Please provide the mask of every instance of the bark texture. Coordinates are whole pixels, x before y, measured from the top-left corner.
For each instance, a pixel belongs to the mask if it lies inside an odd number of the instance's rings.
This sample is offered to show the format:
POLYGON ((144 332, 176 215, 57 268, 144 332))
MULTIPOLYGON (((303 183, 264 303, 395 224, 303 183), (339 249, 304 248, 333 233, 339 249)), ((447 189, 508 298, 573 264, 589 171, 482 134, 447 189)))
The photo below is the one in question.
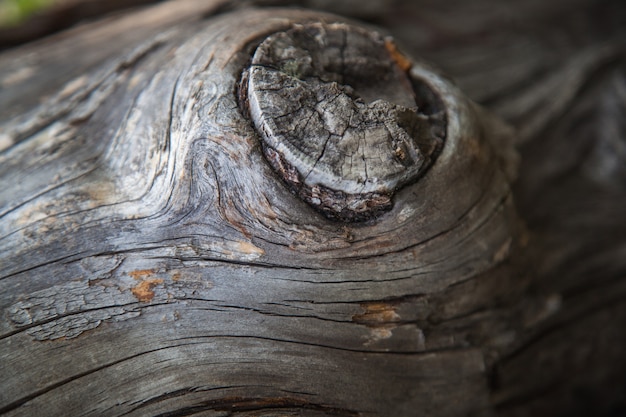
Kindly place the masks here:
MULTIPOLYGON (((626 410, 626 296, 626 83, 624 56, 626 12, 618 1, 491 2, 372 2, 358 14, 376 22, 377 29, 336 15, 297 9, 250 8, 246 3, 186 0, 164 3, 115 19, 90 24, 0 55, 0 355, 3 376, 0 386, 0 412, 6 415, 403 416, 498 416, 618 415, 626 410), (361 224, 328 219, 290 189, 268 160, 257 126, 241 108, 239 85, 258 45, 271 34, 320 23, 324 25, 352 25, 394 37, 398 56, 410 61, 412 77, 422 79, 440 101, 445 115, 445 143, 427 171, 395 192, 389 211, 361 224), (434 62, 459 82, 457 86, 421 60, 434 62)), ((333 6, 350 13, 350 1, 333 6)))

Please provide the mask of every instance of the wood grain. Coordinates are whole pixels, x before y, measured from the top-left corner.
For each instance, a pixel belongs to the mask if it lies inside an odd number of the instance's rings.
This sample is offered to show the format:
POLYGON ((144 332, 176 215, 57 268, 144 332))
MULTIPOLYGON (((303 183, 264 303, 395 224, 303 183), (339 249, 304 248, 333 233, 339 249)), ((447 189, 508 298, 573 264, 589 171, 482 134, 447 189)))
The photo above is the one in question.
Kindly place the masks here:
POLYGON ((446 142, 438 158, 420 180, 397 191, 392 209, 368 224, 343 224, 327 219, 291 192, 264 157, 257 132, 237 103, 237 84, 259 40, 297 24, 345 22, 371 28, 335 15, 296 9, 243 9, 213 16, 219 2, 203 4, 204 19, 195 8, 176 8, 184 3, 164 3, 118 20, 92 24, 0 55, 0 181, 0 355, 4 377, 0 385, 0 411, 7 415, 208 415, 212 416, 305 415, 315 416, 606 415, 623 410, 626 296, 624 136, 623 27, 618 2, 511 3, 486 13, 456 1, 453 6, 403 2, 376 17, 415 63, 410 71, 449 91, 441 97, 447 110, 446 142), (430 67, 420 70, 422 56, 440 65, 489 110, 472 103, 459 89, 430 67), (576 38, 568 24, 591 10, 583 34, 576 38), (520 22, 514 27, 501 24, 503 15, 516 11, 520 22), (597 19, 608 14, 613 19, 600 26, 597 19), (499 113, 516 131, 490 113, 499 113))

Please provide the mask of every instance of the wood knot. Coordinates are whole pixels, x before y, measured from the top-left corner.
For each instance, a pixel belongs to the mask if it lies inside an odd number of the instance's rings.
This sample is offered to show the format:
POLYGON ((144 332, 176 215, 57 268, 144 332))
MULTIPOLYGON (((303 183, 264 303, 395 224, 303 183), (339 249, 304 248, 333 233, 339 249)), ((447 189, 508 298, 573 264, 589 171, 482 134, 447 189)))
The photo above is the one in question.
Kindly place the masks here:
POLYGON ((259 134, 266 159, 297 195, 329 218, 344 221, 363 221, 371 219, 390 209, 394 192, 419 178, 432 163, 442 147, 445 135, 445 117, 442 103, 428 87, 410 76, 412 63, 398 51, 391 39, 369 31, 344 24, 311 23, 302 25, 293 25, 290 29, 270 35, 256 48, 250 66, 243 73, 240 85, 241 102, 259 134))

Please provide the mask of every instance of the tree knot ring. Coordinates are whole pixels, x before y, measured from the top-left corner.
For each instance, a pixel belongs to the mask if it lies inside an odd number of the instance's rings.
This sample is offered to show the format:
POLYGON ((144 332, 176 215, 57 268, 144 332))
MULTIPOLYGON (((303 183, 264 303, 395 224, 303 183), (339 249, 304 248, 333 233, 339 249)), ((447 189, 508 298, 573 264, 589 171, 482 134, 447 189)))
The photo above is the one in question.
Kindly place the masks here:
POLYGON ((240 94, 261 140, 265 156, 272 166, 299 197, 330 218, 342 221, 363 221, 371 219, 390 209, 394 192, 419 178, 434 161, 444 143, 446 122, 442 103, 428 87, 409 75, 412 63, 397 50, 392 40, 377 33, 345 24, 308 23, 269 35, 257 48, 241 79, 240 94))

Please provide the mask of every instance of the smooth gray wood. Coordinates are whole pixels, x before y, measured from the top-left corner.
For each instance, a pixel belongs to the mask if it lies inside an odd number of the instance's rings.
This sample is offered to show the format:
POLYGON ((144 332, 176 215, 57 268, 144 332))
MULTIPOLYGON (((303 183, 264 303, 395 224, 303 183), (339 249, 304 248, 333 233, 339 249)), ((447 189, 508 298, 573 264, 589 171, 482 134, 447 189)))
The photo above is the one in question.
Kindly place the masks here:
POLYGON ((444 416, 611 415, 624 410, 626 295, 626 192, 624 30, 625 12, 618 2, 513 2, 502 5, 462 2, 375 2, 377 29, 334 15, 298 9, 254 9, 238 3, 240 10, 223 14, 223 3, 186 1, 160 4, 116 20, 93 23, 0 55, 0 352, 2 367, 0 410, 5 415, 234 415, 444 416), (256 45, 268 35, 303 22, 346 22, 393 36, 401 52, 415 61, 412 69, 440 87, 448 118, 445 146, 424 176, 395 193, 392 209, 373 221, 355 224, 329 220, 292 193, 264 158, 257 132, 237 103, 237 85, 256 45), (457 80, 439 74, 421 59, 432 61, 457 80), (484 106, 472 103, 461 90, 484 106))

